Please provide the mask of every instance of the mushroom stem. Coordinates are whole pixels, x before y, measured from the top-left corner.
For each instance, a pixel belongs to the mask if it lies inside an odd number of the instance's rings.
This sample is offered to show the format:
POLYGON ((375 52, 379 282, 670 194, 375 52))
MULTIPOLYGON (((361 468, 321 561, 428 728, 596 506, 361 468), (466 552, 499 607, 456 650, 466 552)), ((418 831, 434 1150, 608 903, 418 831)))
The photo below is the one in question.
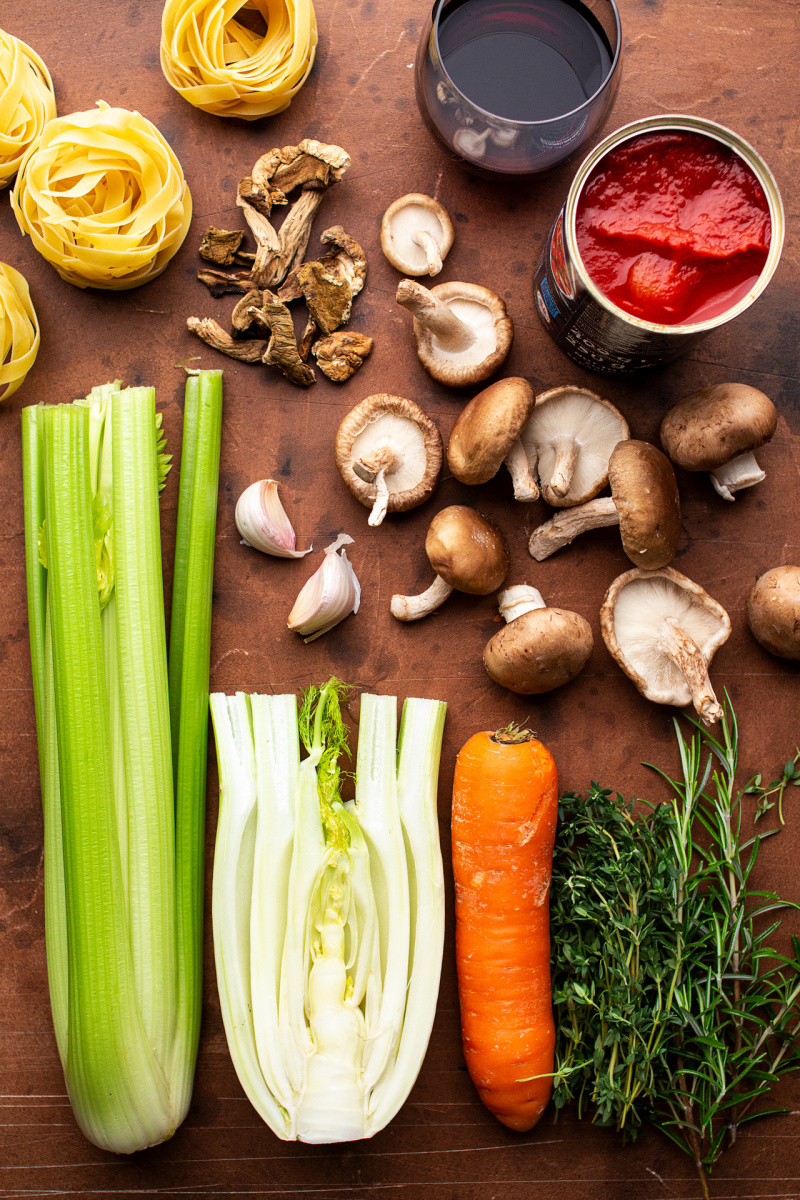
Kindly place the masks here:
POLYGON ((711 481, 718 494, 727 501, 734 501, 736 491, 750 487, 763 481, 765 473, 758 465, 753 452, 749 452, 738 456, 714 470, 711 474, 711 481))
POLYGON ((435 276, 441 272, 443 263, 438 244, 431 234, 426 230, 419 228, 412 231, 411 241, 422 249, 426 257, 429 276, 435 276))
POLYGON ((612 497, 603 497, 572 508, 562 510, 558 515, 533 531, 529 541, 529 552, 534 559, 542 561, 569 543, 582 533, 592 529, 619 525, 619 515, 612 497))
POLYGON ((527 454, 519 437, 512 446, 504 460, 512 478, 515 499, 522 502, 531 502, 539 499, 540 490, 527 454))
POLYGON ((715 695, 709 678, 706 661, 702 653, 693 640, 673 617, 665 617, 660 635, 659 647, 669 657, 683 677, 691 691, 693 705, 704 724, 711 725, 718 721, 722 714, 722 708, 715 695))
POLYGON ((559 498, 563 498, 569 491, 572 481, 578 457, 579 449, 575 438, 561 435, 555 439, 553 445, 556 457, 551 479, 545 490, 550 491, 559 498))
POLYGON ((531 585, 515 585, 503 591, 498 597, 499 612, 508 624, 512 621, 530 611, 547 607, 546 603, 538 590, 531 585))
POLYGON ((402 280, 398 286, 396 298, 398 303, 409 311, 417 321, 433 335, 444 349, 453 353, 458 353, 468 349, 476 342, 476 334, 471 328, 459 319, 449 306, 441 301, 423 286, 413 280, 402 280))
POLYGON ((437 575, 428 589, 420 595, 414 596, 405 596, 397 594, 392 597, 390 608, 392 615, 399 620, 406 622, 417 620, 436 610, 446 600, 453 590, 452 586, 437 575))
POLYGON ((374 485, 376 493, 368 524, 374 527, 381 524, 388 512, 389 491, 385 476, 395 463, 395 455, 387 442, 377 448, 369 458, 363 458, 353 463, 353 471, 365 482, 374 485))

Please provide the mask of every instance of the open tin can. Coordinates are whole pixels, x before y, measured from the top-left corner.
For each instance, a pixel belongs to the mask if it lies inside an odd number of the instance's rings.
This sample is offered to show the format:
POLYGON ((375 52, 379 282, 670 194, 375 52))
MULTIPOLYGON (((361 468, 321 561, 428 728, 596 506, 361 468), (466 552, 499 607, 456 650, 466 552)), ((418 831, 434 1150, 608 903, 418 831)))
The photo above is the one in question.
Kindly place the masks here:
POLYGON ((541 321, 557 345, 583 368, 604 373, 625 373, 666 363, 679 356, 708 332, 734 319, 751 305, 768 284, 778 264, 784 241, 785 221, 781 197, 771 172, 756 151, 735 133, 714 122, 689 115, 667 115, 642 119, 627 125, 607 137, 590 152, 577 171, 565 203, 550 232, 534 274, 534 299, 541 321), (746 295, 724 312, 694 324, 657 324, 629 314, 604 295, 590 278, 581 259, 576 234, 576 216, 581 193, 594 168, 612 149, 642 134, 683 131, 711 137, 739 156, 754 174, 766 197, 771 225, 770 247, 761 273, 746 295))

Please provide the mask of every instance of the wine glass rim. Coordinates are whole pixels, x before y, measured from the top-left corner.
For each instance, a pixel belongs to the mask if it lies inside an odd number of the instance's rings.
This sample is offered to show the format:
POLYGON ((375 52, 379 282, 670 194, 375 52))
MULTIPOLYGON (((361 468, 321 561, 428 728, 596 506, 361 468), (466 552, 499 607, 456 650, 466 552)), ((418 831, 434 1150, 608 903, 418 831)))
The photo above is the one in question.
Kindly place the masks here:
MULTIPOLYGON (((501 116, 481 107, 473 101, 456 85, 447 71, 440 52, 439 41, 439 24, 442 10, 450 0, 434 0, 431 26, 439 68, 448 84, 459 98, 477 113, 490 120, 518 127, 548 126, 579 114, 594 102, 607 87, 614 77, 620 59, 622 48, 621 22, 616 0, 606 0, 612 11, 614 17, 616 33, 616 44, 608 71, 599 86, 591 96, 575 108, 557 116, 536 120, 519 120, 501 116)), ((569 7, 573 7, 568 0, 562 0, 569 7)))

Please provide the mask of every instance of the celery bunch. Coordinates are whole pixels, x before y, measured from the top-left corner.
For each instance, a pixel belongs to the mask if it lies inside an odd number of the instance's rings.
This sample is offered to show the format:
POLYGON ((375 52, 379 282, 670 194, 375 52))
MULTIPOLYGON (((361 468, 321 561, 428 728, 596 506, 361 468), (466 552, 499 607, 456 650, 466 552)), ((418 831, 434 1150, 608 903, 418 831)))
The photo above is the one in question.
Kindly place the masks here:
POLYGON ((211 706, 220 770, 220 811, 214 867, 213 924, 220 1001, 230 1050, 241 1083, 258 1112, 280 1138, 314 1142, 334 1142, 369 1137, 385 1126, 404 1102, 419 1072, 435 1014, 444 937, 444 893, 436 807, 437 783, 445 705, 435 700, 410 699, 405 702, 398 746, 395 696, 361 696, 355 801, 341 801, 339 758, 348 747, 340 706, 346 688, 334 679, 323 687, 307 689, 299 716, 294 695, 211 695, 211 706), (301 739, 308 756, 300 761, 301 739))
POLYGON ((221 373, 189 379, 178 534, 186 569, 176 563, 171 662, 168 670, 164 619, 158 496, 169 468, 152 389, 103 385, 73 404, 23 409, 23 457, 29 622, 45 828, 45 908, 48 975, 56 1040, 76 1118, 87 1137, 102 1148, 127 1153, 169 1138, 188 1110, 199 1031, 206 718, 209 629, 221 409, 221 373))

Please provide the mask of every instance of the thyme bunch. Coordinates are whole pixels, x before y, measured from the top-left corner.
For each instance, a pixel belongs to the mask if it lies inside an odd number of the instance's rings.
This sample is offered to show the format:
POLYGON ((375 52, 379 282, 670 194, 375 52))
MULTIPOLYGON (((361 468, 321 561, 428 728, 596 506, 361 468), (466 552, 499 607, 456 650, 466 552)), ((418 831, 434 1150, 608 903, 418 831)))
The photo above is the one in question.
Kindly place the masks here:
POLYGON ((557 1107, 577 1098, 580 1114, 634 1137, 645 1119, 656 1125, 693 1159, 707 1198, 709 1173, 746 1121, 780 1110, 770 1106, 769 1091, 782 1076, 800 1066, 800 939, 791 937, 791 954, 780 953, 775 944, 782 909, 799 907, 751 883, 763 840, 781 830, 785 788, 800 785, 800 752, 786 764, 780 778, 764 786, 759 775, 740 788, 737 783, 739 726, 728 697, 717 737, 693 720, 688 738, 675 720, 681 771, 677 779, 654 767, 673 790, 673 799, 633 815, 633 804, 594 784, 586 796, 564 796, 554 866, 552 911, 554 1002, 557 1030, 554 1096, 557 1107), (772 809, 779 823, 766 830, 756 823, 772 809))

